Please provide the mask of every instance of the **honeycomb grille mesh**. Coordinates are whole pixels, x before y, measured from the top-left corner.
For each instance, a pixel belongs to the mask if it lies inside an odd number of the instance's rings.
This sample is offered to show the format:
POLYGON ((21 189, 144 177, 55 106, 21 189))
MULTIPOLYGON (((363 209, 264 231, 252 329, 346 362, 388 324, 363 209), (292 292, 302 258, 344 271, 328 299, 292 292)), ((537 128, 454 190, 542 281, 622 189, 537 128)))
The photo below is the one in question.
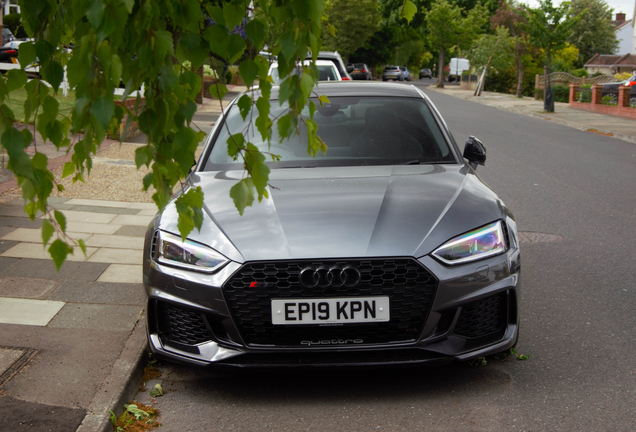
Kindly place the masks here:
POLYGON ((460 315, 453 333, 466 338, 475 338, 485 336, 501 330, 505 325, 506 312, 505 301, 506 300, 505 293, 500 293, 473 303, 463 308, 460 315))
POLYGON ((159 329, 160 335, 168 341, 175 342, 187 345, 194 345, 211 340, 211 338, 201 314, 172 305, 160 301, 157 306, 159 329))
POLYGON ((415 260, 406 259, 296 261, 292 262, 260 262, 246 263, 226 283, 223 288, 226 301, 237 326, 245 341, 249 345, 299 346, 301 341, 335 339, 362 339, 366 345, 413 340, 419 336, 433 301, 438 283, 435 277, 415 260), (271 299, 305 298, 355 297, 388 296, 390 301, 391 318, 390 322, 351 324, 336 326, 301 325, 273 325, 271 317, 271 299), (360 283, 352 288, 342 287, 306 288, 299 283, 300 271, 309 266, 355 266, 361 273, 360 283))

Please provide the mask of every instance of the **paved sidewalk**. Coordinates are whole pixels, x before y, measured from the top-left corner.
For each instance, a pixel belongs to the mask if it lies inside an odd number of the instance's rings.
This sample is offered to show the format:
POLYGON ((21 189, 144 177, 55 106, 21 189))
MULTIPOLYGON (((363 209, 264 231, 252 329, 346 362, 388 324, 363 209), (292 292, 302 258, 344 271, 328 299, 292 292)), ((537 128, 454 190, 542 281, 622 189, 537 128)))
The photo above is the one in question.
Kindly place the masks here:
POLYGON ((446 85, 444 89, 438 89, 432 84, 428 89, 472 101, 499 108, 508 111, 524 115, 540 118, 580 130, 607 135, 630 142, 636 143, 636 120, 613 116, 571 108, 567 103, 555 102, 555 113, 547 113, 543 111, 543 101, 539 101, 526 97, 520 99, 512 95, 489 92, 482 92, 481 96, 473 96, 474 90, 464 90, 454 85, 446 85))

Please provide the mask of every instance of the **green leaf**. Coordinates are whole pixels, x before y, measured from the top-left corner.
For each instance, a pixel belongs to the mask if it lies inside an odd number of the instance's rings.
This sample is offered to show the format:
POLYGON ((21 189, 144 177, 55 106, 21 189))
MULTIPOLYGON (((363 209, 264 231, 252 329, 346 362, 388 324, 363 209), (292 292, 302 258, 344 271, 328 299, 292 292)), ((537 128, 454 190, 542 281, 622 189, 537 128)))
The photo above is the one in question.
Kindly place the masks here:
POLYGON ((86 15, 89 21, 96 30, 99 27, 102 21, 106 7, 105 1, 101 0, 92 0, 88 3, 86 11, 86 15))
POLYGON ((203 207, 203 193, 201 187, 189 189, 186 193, 179 196, 175 202, 178 214, 177 226, 181 235, 182 240, 185 240, 190 233, 195 227, 200 230, 203 220, 202 205, 203 207))
POLYGON ((24 68, 33 63, 37 60, 35 49, 35 45, 31 42, 25 42, 20 45, 18 52, 18 57, 20 65, 24 68))
POLYGON ((240 112, 243 118, 243 120, 245 120, 251 109, 252 105, 252 100, 250 96, 246 94, 244 94, 239 99, 237 103, 240 112))
POLYGON ((246 26, 245 29, 247 36, 252 43, 256 51, 260 51, 262 49, 263 45, 266 35, 266 26, 262 21, 257 18, 250 20, 246 26))
POLYGON ((54 210, 54 217, 56 221, 60 227, 63 232, 66 232, 66 219, 65 215, 61 212, 57 210, 54 210))
POLYGON ((58 272, 61 267, 69 253, 73 253, 73 249, 69 245, 62 240, 58 239, 53 242, 49 248, 49 252, 55 264, 58 272))
POLYGON ((226 26, 225 18, 224 16, 224 12, 222 8, 218 6, 208 6, 207 8, 208 12, 212 17, 216 23, 222 25, 222 26, 226 26))
POLYGON ((311 74, 305 72, 301 77, 300 82, 300 88, 303 95, 307 98, 311 95, 311 92, 314 86, 314 80, 311 74))
POLYGON ((320 95, 318 98, 321 104, 321 107, 324 104, 330 104, 330 102, 329 98, 325 95, 320 95))
POLYGON ((49 121, 54 121, 58 115, 59 109, 59 103, 57 99, 49 95, 47 95, 44 99, 42 106, 43 108, 43 113, 48 117, 49 121))
POLYGON ((281 144, 284 139, 291 135, 293 131, 291 114, 287 114, 282 116, 278 119, 277 126, 281 144))
POLYGON ((95 101, 91 107, 91 113, 103 128, 106 130, 108 129, 110 121, 114 113, 115 106, 112 100, 102 96, 95 101))
POLYGON ((69 176, 75 173, 75 164, 72 162, 66 162, 63 167, 63 171, 62 178, 68 177, 69 176))
POLYGON ((252 179, 248 177, 248 178, 243 179, 234 185, 230 190, 230 195, 240 215, 242 216, 246 207, 251 206, 254 200, 254 187, 252 179))
POLYGON ((7 91, 11 92, 18 89, 23 87, 27 82, 27 76, 25 71, 17 69, 12 69, 7 72, 7 91))
POLYGON ((85 256, 87 255, 86 245, 83 239, 79 239, 78 242, 80 248, 85 256))
POLYGON ((245 15, 245 12, 243 4, 238 5, 227 3, 223 7, 223 15, 225 19, 225 23, 228 29, 232 30, 241 23, 245 15))
POLYGON ((32 160, 32 164, 33 168, 41 170, 46 170, 47 168, 48 163, 48 159, 46 155, 42 153, 38 152, 33 156, 32 160))
POLYGON ((232 64, 238 60, 243 54, 246 48, 246 45, 244 40, 240 35, 236 34, 232 34, 229 38, 228 51, 228 63, 232 64))
POLYGON ((259 65, 252 60, 248 58, 242 61, 239 66, 239 72, 245 83, 248 88, 252 86, 253 83, 257 77, 259 70, 259 65))
POLYGON ((225 27, 220 25, 216 25, 207 28, 203 34, 205 38, 209 45, 210 50, 224 59, 228 59, 229 39, 229 35, 225 27))
POLYGON ((410 23, 414 17, 417 12, 417 6, 410 0, 404 0, 404 2, 400 15, 403 19, 404 18, 410 23))
POLYGON ((235 161, 240 151, 246 148, 245 143, 245 137, 240 133, 232 135, 227 139, 228 149, 228 155, 232 157, 235 161))
POLYGON ((52 223, 48 220, 44 219, 42 223, 42 227, 41 232, 42 237, 43 245, 46 246, 51 238, 55 230, 55 229, 52 223))
POLYGON ((210 93, 213 97, 217 99, 222 100, 224 96, 228 91, 228 89, 226 85, 217 82, 209 88, 210 93))

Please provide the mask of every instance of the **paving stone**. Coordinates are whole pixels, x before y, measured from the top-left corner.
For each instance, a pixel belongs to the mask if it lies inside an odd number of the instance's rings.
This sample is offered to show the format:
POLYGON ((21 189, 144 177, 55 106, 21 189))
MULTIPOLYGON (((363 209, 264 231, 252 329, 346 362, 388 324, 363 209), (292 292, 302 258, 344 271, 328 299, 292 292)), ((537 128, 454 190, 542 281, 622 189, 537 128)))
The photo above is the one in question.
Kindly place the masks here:
POLYGON ((50 323, 48 327, 56 328, 97 329, 107 329, 110 331, 131 331, 141 315, 143 308, 139 306, 96 304, 69 303, 64 306, 50 323))
POLYGON ((71 261, 65 262, 58 273, 55 266, 51 260, 24 259, 19 259, 4 258, 0 257, 0 268, 3 260, 10 260, 13 262, 10 266, 6 264, 7 268, 0 273, 2 277, 16 276, 20 277, 26 275, 33 278, 59 280, 94 281, 106 270, 109 264, 101 263, 73 262, 71 261))
MULTIPOLYGON (((8 206, 0 205, 0 216, 5 216, 24 217, 28 217, 25 212, 23 207, 13 206, 8 206)), ((38 211, 38 216, 44 214, 40 211, 38 211)))
POLYGON ((53 290, 60 284, 59 280, 42 279, 25 277, 5 277, 0 279, 0 297, 5 297, 31 299, 38 299, 42 300, 46 299, 53 290))
POLYGON ((142 265, 111 264, 97 280, 99 282, 126 283, 143 284, 142 265))
POLYGON ((67 230, 69 231, 81 233, 108 234, 112 234, 121 228, 121 225, 113 224, 93 223, 87 222, 67 221, 67 230))
POLYGON ((64 211, 67 221, 77 222, 92 223, 96 223, 107 224, 111 222, 117 216, 115 215, 102 213, 98 213, 79 211, 64 211))
POLYGON ((12 258, 0 257, 0 274, 1 274, 8 269, 18 262, 20 261, 20 260, 16 258, 12 258))
POLYGON ((126 208, 132 208, 131 205, 132 203, 127 202, 115 201, 100 200, 78 199, 71 199, 67 201, 67 204, 79 206, 103 207, 126 208))
POLYGON ((4 252, 9 249, 16 245, 18 243, 17 241, 1 240, 0 241, 0 253, 4 252))
MULTIPOLYGON (((16 228, 10 233, 2 237, 3 241, 9 240, 23 242, 35 243, 42 244, 42 238, 41 229, 16 228)), ((67 235, 73 239, 82 239, 86 240, 91 237, 91 234, 84 233, 72 232, 67 230, 67 235)), ((3 251, 1 245, 0 246, 0 253, 9 248, 10 247, 6 247, 3 251)))
POLYGON ((132 215, 138 214, 139 210, 137 209, 123 208, 115 207, 95 206, 79 205, 75 205, 70 208, 74 211, 90 212, 95 213, 115 214, 132 215))
POLYGON ((84 282, 75 280, 62 282, 49 298, 51 300, 63 301, 69 303, 113 304, 116 305, 131 305, 144 306, 146 302, 146 298, 143 284, 139 283, 119 283, 103 282, 99 281, 95 282, 84 282))
POLYGON ((138 225, 127 225, 123 226, 113 233, 116 235, 128 236, 139 237, 145 237, 147 227, 138 225))
POLYGON ((139 250, 127 249, 100 248, 89 257, 88 262, 98 262, 119 264, 142 263, 143 257, 143 251, 139 250))
MULTIPOLYGON (((44 260, 52 260, 48 251, 43 248, 42 244, 30 243, 19 243, 17 244, 1 254, 0 256, 22 258, 34 258, 44 260)), ((67 255, 66 260, 69 261, 85 261, 94 254, 98 250, 95 248, 86 247, 86 255, 84 255, 80 249, 76 248, 75 253, 67 255)))
POLYGON ((129 208, 145 210, 156 210, 157 208, 155 203, 130 203, 130 204, 129 208))
POLYGON ((0 227, 13 227, 20 228, 18 227, 29 228, 41 228, 42 224, 42 219, 36 219, 32 221, 25 215, 22 217, 16 217, 4 216, 0 215, 0 227))
POLYGON ((137 214, 141 216, 150 216, 154 217, 156 215, 157 211, 156 207, 155 209, 144 210, 140 210, 137 214))
POLYGON ((143 250, 144 238, 115 235, 100 235, 96 234, 86 241, 86 245, 92 247, 107 248, 128 249, 143 250))
POLYGON ((131 225, 146 226, 154 219, 154 215, 150 216, 146 215, 145 216, 133 215, 119 215, 114 218, 112 222, 113 224, 126 225, 131 225))
POLYGON ((9 324, 15 324, 39 326, 46 326, 57 313, 61 310, 65 303, 56 301, 9 298, 0 298, 0 323, 9 324))

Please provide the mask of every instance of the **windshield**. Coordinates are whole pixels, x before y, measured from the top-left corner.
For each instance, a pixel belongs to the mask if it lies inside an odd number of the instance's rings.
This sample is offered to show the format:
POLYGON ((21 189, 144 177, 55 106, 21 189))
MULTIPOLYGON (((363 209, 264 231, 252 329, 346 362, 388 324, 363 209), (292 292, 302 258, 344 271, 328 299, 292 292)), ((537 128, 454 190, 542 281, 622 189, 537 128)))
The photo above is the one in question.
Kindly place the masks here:
MULTIPOLYGON (((340 79, 333 64, 323 65, 325 64, 317 64, 316 66, 319 72, 319 81, 339 81, 340 79)), ((285 77, 280 77, 278 71, 278 67, 275 65, 273 65, 270 70, 270 74, 273 80, 276 85, 280 85, 285 77)), ((297 68, 294 68, 292 74, 297 74, 297 68)))
MULTIPOLYGON (((251 113, 243 120, 236 105, 229 110, 225 123, 221 126, 205 165, 205 170, 242 169, 242 162, 233 160, 228 154, 227 141, 230 134, 241 133, 262 151, 279 155, 282 161, 269 163, 271 169, 295 167, 385 165, 439 163, 456 163, 455 157, 427 104, 423 99, 386 97, 330 97, 330 104, 318 108, 313 120, 318 124, 318 134, 328 147, 325 155, 320 151, 315 158, 308 154, 306 127, 301 126, 301 136, 295 135, 279 144, 278 128, 274 127, 270 149, 254 125, 249 122, 257 117, 258 112, 251 113)), ((280 106, 273 100, 270 115, 273 121, 287 112, 287 106, 280 106)), ((309 117, 308 108, 302 114, 309 117)))

